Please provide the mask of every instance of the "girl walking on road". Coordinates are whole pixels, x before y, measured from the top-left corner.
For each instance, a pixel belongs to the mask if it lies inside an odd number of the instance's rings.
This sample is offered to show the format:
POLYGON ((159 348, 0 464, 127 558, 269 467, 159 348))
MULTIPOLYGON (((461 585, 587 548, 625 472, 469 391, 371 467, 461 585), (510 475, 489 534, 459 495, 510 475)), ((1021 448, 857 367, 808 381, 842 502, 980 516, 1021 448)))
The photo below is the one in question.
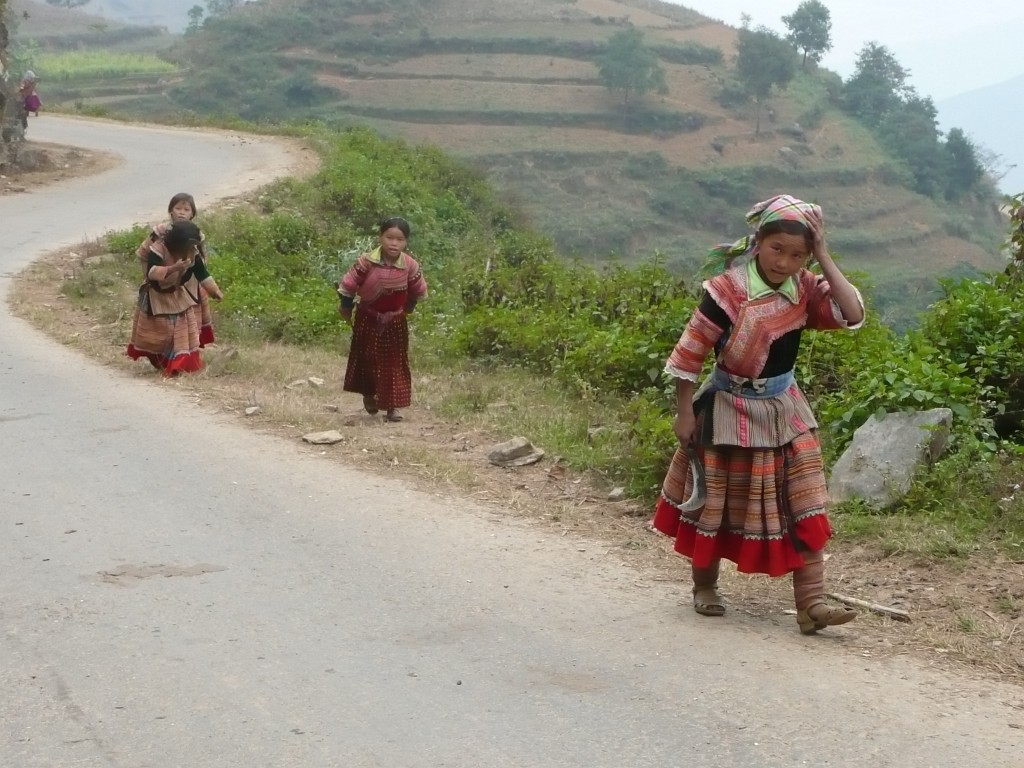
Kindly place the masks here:
POLYGON ((418 263, 406 250, 411 231, 409 223, 404 218, 394 217, 384 221, 379 225, 378 247, 371 252, 362 254, 348 271, 338 286, 341 316, 354 328, 344 381, 344 390, 361 394, 365 410, 372 415, 384 408, 387 421, 397 422, 403 418, 397 411, 411 404, 412 381, 408 357, 409 338, 407 316, 427 293, 427 285, 418 263))
POLYGON ((216 282, 206 269, 201 250, 202 237, 199 229, 192 221, 175 221, 167 230, 162 240, 152 243, 147 255, 146 282, 140 287, 131 336, 126 354, 134 360, 146 358, 166 376, 202 370, 203 362, 200 351, 198 311, 200 285, 216 299, 224 298, 216 282))
POLYGON ((691 559, 694 609, 703 616, 722 616, 726 608, 717 586, 721 558, 733 561, 740 572, 779 576, 792 572, 798 625, 804 635, 853 620, 855 612, 825 604, 823 550, 832 533, 826 510, 827 493, 816 420, 793 376, 802 330, 854 329, 863 325, 865 309, 859 293, 840 271, 827 249, 821 208, 783 194, 756 205, 746 216, 755 234, 710 252, 721 273, 704 283, 704 296, 667 362, 665 372, 676 380, 677 412, 673 430, 680 444, 671 463, 653 519, 655 529, 675 539, 675 550, 691 559), (714 350, 715 368, 698 390, 696 385, 706 357, 714 350), (815 260, 822 269, 819 277, 806 268, 815 260))
MULTIPOLYGON (((167 206, 170 221, 155 225, 146 239, 141 243, 136 252, 143 267, 144 275, 148 270, 149 253, 154 244, 161 242, 172 224, 178 221, 193 221, 198 213, 194 198, 191 194, 182 192, 174 195, 167 206)), ((199 285, 200 348, 215 343, 212 313, 209 302, 209 295, 204 286, 199 285)), ((204 237, 200 244, 200 250, 203 261, 208 267, 208 254, 204 237)))

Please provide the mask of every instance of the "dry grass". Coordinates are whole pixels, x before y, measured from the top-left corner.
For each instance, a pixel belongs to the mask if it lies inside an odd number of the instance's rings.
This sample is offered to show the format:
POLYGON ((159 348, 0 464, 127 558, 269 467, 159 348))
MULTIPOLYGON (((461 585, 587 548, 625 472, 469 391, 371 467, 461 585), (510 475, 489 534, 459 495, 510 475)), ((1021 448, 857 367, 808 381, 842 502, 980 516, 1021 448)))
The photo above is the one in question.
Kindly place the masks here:
POLYGON ((321 84, 345 92, 361 106, 382 107, 419 110, 445 110, 483 112, 492 111, 510 111, 526 113, 603 113, 615 104, 603 86, 491 82, 451 79, 389 79, 385 87, 375 80, 321 74, 316 77, 321 84))
POLYGON ((655 29, 670 28, 679 26, 678 22, 664 14, 631 6, 612 0, 578 0, 575 4, 580 11, 588 13, 598 17, 611 18, 627 21, 630 25, 649 29, 655 29))
POLYGON ((549 56, 506 54, 433 54, 411 57, 396 61, 358 60, 314 51, 293 49, 282 53, 286 58, 324 64, 354 64, 362 75, 412 75, 422 78, 467 78, 494 77, 499 73, 506 79, 543 80, 591 79, 596 83, 598 77, 595 65, 588 61, 549 56))

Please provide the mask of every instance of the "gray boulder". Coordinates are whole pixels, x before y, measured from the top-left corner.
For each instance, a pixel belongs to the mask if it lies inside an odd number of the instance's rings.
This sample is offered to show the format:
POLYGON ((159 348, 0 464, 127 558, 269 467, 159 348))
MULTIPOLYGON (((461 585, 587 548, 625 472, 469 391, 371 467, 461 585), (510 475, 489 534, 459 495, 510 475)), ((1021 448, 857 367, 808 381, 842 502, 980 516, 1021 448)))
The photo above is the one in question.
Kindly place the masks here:
POLYGON ((942 455, 948 446, 950 431, 952 424, 952 412, 944 407, 927 411, 892 413, 880 418, 873 416, 855 432, 853 441, 833 467, 829 484, 830 498, 835 504, 857 498, 880 508, 889 507, 907 494, 914 478, 942 455))
POLYGON ((493 446, 488 453, 488 458, 493 464, 504 467, 517 467, 524 466, 538 462, 545 454, 544 450, 537 448, 525 437, 516 437, 506 442, 493 446))

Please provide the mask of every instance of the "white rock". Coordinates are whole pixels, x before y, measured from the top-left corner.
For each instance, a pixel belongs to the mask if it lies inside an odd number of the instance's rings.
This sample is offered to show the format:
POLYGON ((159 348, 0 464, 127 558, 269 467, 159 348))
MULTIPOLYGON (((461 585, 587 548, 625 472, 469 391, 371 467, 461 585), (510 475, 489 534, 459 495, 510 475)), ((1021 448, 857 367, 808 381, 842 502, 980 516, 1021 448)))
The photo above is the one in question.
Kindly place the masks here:
POLYGON ((498 466, 511 467, 523 466, 535 463, 541 459, 545 453, 542 449, 536 448, 530 441, 523 437, 517 437, 504 443, 499 444, 491 448, 487 455, 489 460, 498 466))
POLYGON ((332 445, 344 441, 344 436, 336 430, 331 430, 327 431, 305 434, 302 438, 305 442, 316 445, 332 445))

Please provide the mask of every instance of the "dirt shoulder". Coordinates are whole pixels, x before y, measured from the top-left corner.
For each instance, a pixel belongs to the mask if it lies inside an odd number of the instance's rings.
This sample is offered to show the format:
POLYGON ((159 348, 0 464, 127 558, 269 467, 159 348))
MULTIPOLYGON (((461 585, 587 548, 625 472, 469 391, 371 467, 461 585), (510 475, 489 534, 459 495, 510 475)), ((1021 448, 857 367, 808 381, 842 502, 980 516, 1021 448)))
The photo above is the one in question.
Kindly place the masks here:
MULTIPOLYGON (((586 543, 599 542, 606 556, 653 579, 670 583, 678 590, 681 614, 690 612, 687 563, 671 553, 670 542, 648 530, 649 509, 634 500, 608 501, 608 485, 600 478, 572 471, 551 455, 528 467, 502 469, 487 461, 487 449, 513 435, 497 433, 489 416, 495 409, 520 407, 516 402, 494 402, 478 410, 451 412, 452 393, 474 386, 466 372, 414 372, 416 401, 401 424, 363 413, 359 397, 340 390, 345 358, 329 351, 298 349, 269 344, 208 348, 206 370, 198 375, 164 382, 148 366, 127 360, 122 353, 130 331, 132 296, 131 286, 97 282, 97 267, 111 260, 96 243, 76 248, 52 253, 20 274, 10 300, 14 311, 60 341, 128 376, 152 379, 153 385, 172 388, 214 410, 237 417, 255 430, 299 441, 309 433, 334 429, 342 439, 334 444, 307 449, 372 472, 400 475, 421 488, 457 503, 468 498, 586 543), (66 297, 81 288, 100 296, 102 301, 86 310, 66 297)), ((807 639, 866 657, 913 656, 932 666, 966 669, 1002 681, 1024 684, 1024 565, 981 552, 967 561, 924 562, 901 556, 884 557, 874 548, 839 541, 831 547, 826 580, 829 591, 909 612, 912 622, 904 623, 864 610, 856 622, 807 639)), ((745 614, 764 624, 765 633, 796 632, 789 580, 745 576, 729 571, 722 581, 732 614, 745 614)), ((67 166, 59 170, 65 174, 96 172, 93 158, 56 154, 67 166)), ((59 182, 52 169, 48 176, 19 175, 20 184, 59 182)))
POLYGON ((0 195, 18 194, 80 176, 93 175, 114 167, 120 162, 116 154, 84 150, 79 148, 41 142, 29 142, 24 145, 20 154, 24 167, 4 168, 0 174, 0 195))

